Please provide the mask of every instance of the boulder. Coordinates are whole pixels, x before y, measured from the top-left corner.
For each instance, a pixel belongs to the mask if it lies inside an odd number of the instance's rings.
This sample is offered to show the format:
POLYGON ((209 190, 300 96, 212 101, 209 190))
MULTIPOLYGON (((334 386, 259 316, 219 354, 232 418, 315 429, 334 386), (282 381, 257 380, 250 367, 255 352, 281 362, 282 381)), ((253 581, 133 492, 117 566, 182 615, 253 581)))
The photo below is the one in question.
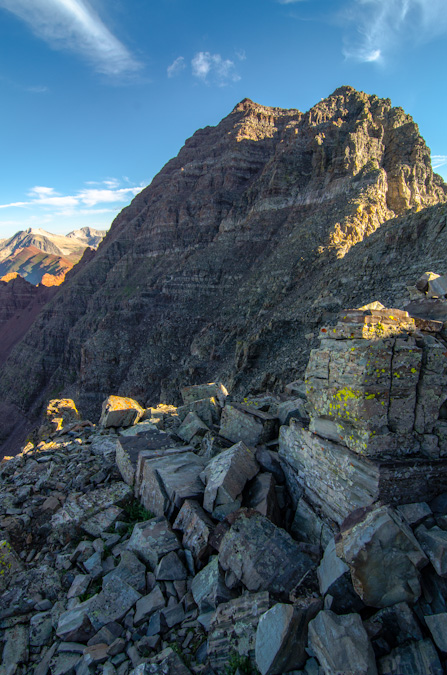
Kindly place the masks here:
POLYGON ((38 438, 41 440, 58 431, 60 431, 66 427, 75 423, 80 420, 80 416, 73 399, 53 399, 49 401, 44 417, 44 421, 38 431, 38 438))
POLYGON ((272 474, 268 473, 263 473, 257 475, 250 486, 245 502, 247 507, 255 510, 269 518, 274 524, 281 525, 281 513, 278 504, 275 486, 275 480, 272 474))
POLYGON ((442 577, 447 577, 447 532, 436 526, 429 529, 422 525, 417 528, 416 533, 417 538, 426 554, 430 560, 438 575, 442 577))
POLYGON ((261 616, 257 627, 255 653, 256 663, 261 675, 279 675, 303 667, 308 657, 306 652, 307 640, 307 629, 309 621, 313 619, 322 608, 322 602, 317 599, 306 599, 299 605, 294 605, 278 603, 261 616))
POLYGON ((170 435, 154 427, 151 430, 142 432, 136 435, 128 436, 121 436, 117 442, 116 453, 116 463, 124 481, 131 486, 135 485, 136 492, 138 491, 140 475, 138 471, 139 458, 144 452, 145 456, 156 457, 167 454, 171 451, 175 453, 177 444, 170 435))
POLYGON ((242 441, 250 446, 266 443, 277 436, 278 428, 278 421, 276 417, 251 407, 236 403, 229 404, 227 403, 222 411, 220 431, 220 435, 235 443, 242 441))
POLYGON ((393 648, 406 644, 411 641, 422 640, 423 636, 421 630, 413 612, 407 603, 399 603, 382 609, 377 612, 364 623, 365 628, 371 639, 378 640, 385 645, 388 651, 393 648))
POLYGON ((228 664, 229 656, 233 654, 254 659, 257 627, 261 616, 269 609, 269 595, 267 591, 256 593, 249 593, 219 605, 211 621, 210 629, 208 637, 208 655, 211 666, 218 672, 223 672, 228 664))
POLYGON ((130 671, 130 675, 191 675, 191 671, 186 666, 181 659, 178 654, 168 647, 149 660, 149 662, 143 663, 137 666, 134 670, 130 671))
POLYGON ((155 568, 161 558, 171 551, 175 551, 179 549, 180 545, 176 536, 173 532, 168 521, 162 517, 156 517, 144 522, 138 523, 134 526, 132 534, 126 546, 127 549, 135 553, 153 569, 155 568))
POLYGON ((409 527, 390 506, 377 506, 356 511, 347 518, 342 525, 339 539, 336 544, 337 555, 349 565, 354 589, 366 605, 374 607, 384 607, 400 602, 414 603, 419 597, 421 593, 419 574, 420 568, 427 564, 427 559, 409 527))
POLYGON ((422 641, 413 642, 405 646, 398 647, 392 651, 389 655, 382 657, 379 661, 379 669, 380 675, 421 675, 440 675, 444 672, 437 653, 431 641, 427 639, 422 641))
POLYGON ((219 424, 221 412, 221 407, 214 397, 213 397, 196 400, 186 405, 177 408, 177 414, 182 423, 189 413, 193 412, 199 417, 201 421, 205 423, 208 427, 212 427, 213 424, 219 424))
POLYGON ((58 637, 67 642, 86 642, 94 635, 96 631, 89 619, 89 612, 96 597, 96 595, 64 612, 60 615, 56 629, 56 633, 58 637))
POLYGON ((154 571, 157 581, 170 581, 183 580, 187 578, 187 572, 183 564, 176 553, 177 552, 171 551, 161 559, 154 571))
POLYGON ((195 412, 189 412, 178 429, 177 430, 177 435, 188 443, 192 441, 194 437, 203 437, 206 433, 210 431, 209 427, 205 424, 195 412))
POLYGON ((105 428, 114 427, 128 427, 135 424, 140 420, 144 413, 144 409, 134 400, 130 398, 111 395, 103 403, 101 416, 99 421, 99 425, 105 428))
POLYGON ((197 604, 201 613, 205 613, 217 608, 217 606, 228 601, 234 597, 235 593, 226 586, 224 574, 219 566, 218 558, 214 557, 202 570, 195 575, 192 581, 191 589, 195 603, 197 604))
POLYGON ((156 585, 152 591, 147 595, 139 599, 136 604, 136 610, 134 618, 134 623, 136 627, 147 621, 153 613, 165 607, 166 603, 165 599, 158 585, 156 585))
POLYGON ((377 675, 377 671, 374 654, 371 644, 358 614, 348 614, 339 616, 329 610, 320 612, 309 624, 309 645, 324 670, 325 675, 338 675, 342 673, 346 675, 377 675))
POLYGON ((198 400, 212 397, 216 399, 223 408, 227 395, 228 397, 228 392, 223 384, 219 382, 205 384, 188 386, 181 389, 181 394, 185 405, 186 405, 198 400))
POLYGON ((300 545, 284 530, 277 527, 267 518, 256 512, 241 509, 234 521, 232 527, 224 536, 221 542, 219 552, 219 563, 224 571, 229 571, 250 591, 268 591, 279 596, 286 597, 303 579, 310 570, 315 566, 310 557, 301 551, 300 545))
POLYGON ((133 587, 118 577, 114 577, 103 581, 102 591, 92 598, 92 602, 87 609, 87 614, 93 627, 97 631, 110 622, 119 621, 124 618, 129 609, 141 598, 141 594, 136 591, 133 587))
POLYGON ((203 508, 211 514, 216 507, 239 500, 245 484, 255 476, 259 469, 253 452, 243 442, 239 442, 215 457, 210 461, 201 475, 202 480, 206 483, 203 502, 203 508))
POLYGON ((120 561, 117 567, 104 576, 103 581, 108 583, 114 579, 119 579, 127 583, 140 593, 144 593, 146 588, 146 567, 137 557, 132 551, 123 550, 120 557, 120 561))
POLYGON ((186 499, 181 508, 173 525, 173 529, 182 532, 182 543, 184 548, 190 551, 193 555, 197 569, 200 569, 209 551, 209 546, 208 541, 215 527, 213 521, 197 502, 193 500, 186 499))
POLYGON ((435 643, 439 650, 445 653, 447 652, 447 613, 440 613, 442 614, 429 615, 425 616, 425 620, 426 624, 429 629, 435 643))
POLYGON ((320 590, 322 596, 330 596, 329 608, 336 613, 342 614, 354 611, 357 612, 361 610, 364 605, 357 594, 355 592, 352 584, 349 566, 345 563, 337 556, 335 542, 334 538, 331 539, 325 550, 323 557, 317 571, 320 590))
MULTIPOLYGON (((4 642, 0 671, 2 675, 14 675, 19 672, 20 664, 27 664, 29 654, 28 635, 28 630, 26 624, 18 624, 5 630, 2 637, 4 642)), ((23 670, 22 672, 27 672, 23 670)))

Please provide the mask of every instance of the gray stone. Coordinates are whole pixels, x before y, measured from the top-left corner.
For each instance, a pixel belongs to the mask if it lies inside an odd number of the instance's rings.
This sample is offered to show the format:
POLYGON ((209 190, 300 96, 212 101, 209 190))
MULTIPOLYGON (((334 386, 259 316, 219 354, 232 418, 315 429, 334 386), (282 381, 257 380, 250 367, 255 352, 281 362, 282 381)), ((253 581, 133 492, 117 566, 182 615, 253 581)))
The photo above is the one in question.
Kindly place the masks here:
POLYGON ((155 576, 158 582, 159 580, 167 581, 182 580, 187 578, 187 572, 183 564, 175 552, 172 551, 162 558, 155 569, 155 576))
POLYGON ((250 446, 266 443, 277 436, 278 428, 278 419, 267 413, 260 411, 253 407, 246 406, 236 403, 229 404, 227 403, 222 412, 220 431, 220 435, 235 443, 241 441, 250 446))
POLYGON ((150 662, 142 663, 135 668, 129 675, 191 675, 191 671, 187 668, 177 653, 169 647, 160 652, 148 661, 150 662))
POLYGON ((153 613, 165 607, 166 604, 165 599, 158 584, 149 594, 139 599, 136 604, 136 610, 134 618, 134 624, 137 626, 147 621, 153 613))
POLYGON ((234 597, 235 593, 226 586, 224 575, 219 567, 218 558, 214 557, 201 571, 196 574, 192 581, 191 588, 195 603, 197 604, 201 613, 209 611, 216 608, 220 604, 228 601, 234 597))
POLYGON ((428 518, 433 515, 432 511, 426 502, 403 504, 397 507, 398 511, 410 526, 414 528, 428 518))
POLYGON ((147 637, 151 637, 159 634, 161 630, 160 611, 156 611, 150 616, 146 633, 147 637))
POLYGON ((116 506, 111 506, 96 514, 82 523, 82 529, 90 535, 95 537, 99 537, 105 531, 111 528, 117 520, 119 520, 123 513, 122 509, 116 506))
POLYGON ((203 422, 195 412, 189 412, 178 429, 177 430, 177 435, 189 444, 195 436, 202 437, 211 429, 203 422))
POLYGON ((257 475, 253 481, 248 492, 246 500, 246 506, 255 510, 268 518, 277 525, 281 525, 281 515, 277 500, 275 486, 275 480, 272 474, 268 473, 263 473, 257 475))
POLYGON ((111 427, 128 427, 138 422, 144 414, 144 410, 137 402, 130 398, 115 396, 109 396, 103 403, 101 416, 99 421, 99 425, 106 428, 111 427))
POLYGON ((148 457, 159 457, 167 453, 171 450, 175 452, 175 446, 177 445, 173 440, 170 435, 154 427, 153 429, 142 431, 136 435, 128 436, 121 435, 117 443, 116 454, 116 464, 125 482, 131 486, 135 485, 136 493, 138 490, 140 480, 139 469, 139 458, 142 453, 148 457))
POLYGON ((436 571, 441 577, 447 577, 447 532, 436 526, 428 529, 421 525, 416 532, 416 536, 422 547, 436 571))
POLYGON ((257 629, 255 655, 257 667, 262 675, 278 675, 302 667, 307 659, 306 647, 307 643, 307 628, 309 621, 315 617, 322 607, 321 601, 316 599, 310 599, 300 607, 287 604, 276 604, 264 614, 260 618, 257 629))
POLYGON ((88 616, 96 632, 105 625, 113 621, 119 621, 124 618, 129 609, 134 606, 137 601, 142 596, 134 588, 118 577, 103 581, 103 587, 101 592, 92 598, 92 603, 88 608, 88 616))
POLYGON ((269 608, 269 593, 264 591, 259 593, 249 593, 219 605, 215 612, 212 620, 208 637, 208 655, 211 666, 218 672, 223 672, 228 663, 229 654, 234 653, 241 656, 246 656, 254 660, 257 628, 260 618, 269 608))
POLYGON ((447 276, 433 276, 428 280, 428 286, 427 293, 428 297, 445 297, 447 293, 447 276))
POLYGON ((118 438, 113 436, 95 436, 92 440, 90 447, 90 449, 93 454, 103 458, 107 462, 111 464, 115 463, 116 452, 117 446, 119 442, 118 438))
POLYGON ((349 565, 354 588, 365 604, 375 607, 384 607, 400 602, 414 602, 419 598, 421 591, 419 576, 419 569, 427 563, 427 559, 409 527, 392 508, 385 506, 377 506, 373 508, 359 510, 351 515, 342 525, 341 536, 336 545, 337 555, 349 565))
POLYGON ((411 643, 406 646, 398 647, 392 651, 389 655, 382 657, 379 661, 379 671, 380 675, 440 675, 444 672, 435 649, 431 641, 429 639, 411 643))
POLYGON ((89 585, 92 578, 89 574, 78 574, 74 579, 67 594, 67 599, 70 599, 74 597, 78 597, 84 593, 87 589, 89 585))
POLYGON ((181 394, 185 405, 206 398, 215 398, 221 406, 223 406, 228 395, 228 391, 223 384, 219 382, 189 386, 181 388, 181 394))
POLYGON ((53 630, 51 614, 50 612, 42 612, 44 613, 39 613, 33 616, 30 621, 29 632, 29 644, 32 646, 37 646, 41 647, 45 645, 49 642, 53 630))
POLYGON ((257 447, 255 456, 262 470, 272 473, 277 483, 282 484, 285 480, 284 472, 281 466, 281 461, 277 452, 270 450, 264 446, 257 447))
POLYGON ((124 581, 135 589, 140 593, 144 593, 146 588, 146 566, 139 560, 135 554, 130 551, 124 550, 121 553, 120 561, 117 567, 115 568, 104 577, 104 581, 107 582, 115 578, 119 578, 124 581))
POLYGON ((82 660, 82 656, 76 653, 67 652, 69 653, 56 653, 51 659, 49 663, 49 668, 52 675, 74 675, 76 667, 76 675, 79 672, 77 666, 82 660))
POLYGON ((203 422, 209 427, 211 428, 213 424, 218 424, 220 420, 221 408, 217 401, 214 397, 200 399, 183 406, 177 408, 177 414, 182 423, 190 412, 194 412, 199 418, 203 422))
POLYGON ((309 416, 306 407, 306 403, 304 399, 300 397, 281 402, 277 407, 277 415, 281 425, 288 425, 292 418, 305 422, 309 420, 309 416))
POLYGON ((55 641, 52 646, 45 652, 43 657, 35 668, 33 675, 47 675, 49 668, 49 664, 56 651, 57 647, 57 643, 55 641))
POLYGON ((172 531, 169 523, 165 518, 157 517, 135 525, 130 539, 127 544, 127 549, 134 552, 154 569, 162 557, 171 551, 175 551, 179 549, 180 545, 176 536, 172 531))
POLYGON ((0 541, 0 593, 7 589, 10 583, 11 578, 19 572, 23 570, 23 564, 10 543, 4 539, 0 541))
POLYGON ((142 503, 146 508, 158 516, 164 516, 171 517, 177 510, 181 508, 185 499, 201 499, 204 491, 204 485, 199 476, 205 467, 205 461, 192 452, 178 452, 160 457, 146 457, 142 462, 142 468, 140 473, 139 496, 142 503))
POLYGON ((425 621, 436 645, 442 652, 447 652, 447 613, 440 614, 430 615, 425 616, 425 621))
POLYGON ((390 648, 394 648, 414 640, 422 640, 423 636, 421 630, 411 609, 406 603, 399 603, 380 610, 364 623, 365 628, 371 639, 383 639, 390 648))
POLYGON ((342 614, 354 611, 359 611, 364 606, 363 603, 355 592, 352 585, 349 566, 340 559, 336 553, 335 540, 332 538, 326 548, 322 559, 317 571, 318 580, 321 594, 325 597, 328 593, 331 596, 330 609, 336 613, 342 614))
POLYGON ((98 551, 91 556, 83 563, 83 567, 86 572, 92 579, 96 579, 102 576, 102 554, 98 551))
POLYGON ((183 535, 182 540, 183 547, 191 551, 194 557, 195 563, 198 569, 202 566, 202 562, 206 557, 209 551, 209 546, 208 542, 211 535, 214 530, 214 523, 208 515, 196 501, 186 499, 173 524, 173 529, 181 531, 183 535))
POLYGON ((165 608, 161 610, 161 614, 167 626, 170 628, 182 622, 185 618, 185 613, 183 607, 181 603, 176 604, 165 608))
POLYGON ((20 623, 10 628, 5 630, 3 637, 4 643, 2 657, 2 665, 0 666, 2 675, 14 675, 17 671, 19 664, 26 664, 28 660, 28 629, 26 625, 20 623))
POLYGON ((254 454, 242 441, 216 456, 210 461, 202 475, 202 479, 206 482, 203 505, 205 510, 212 513, 215 508, 238 499, 247 481, 252 479, 258 471, 259 467, 255 459, 254 454))
POLYGON ((60 615, 56 631, 57 636, 63 640, 69 642, 85 642, 95 634, 95 629, 92 625, 89 618, 88 613, 91 608, 94 601, 97 596, 96 595, 84 602, 64 612, 60 615))
POLYGON ((301 582, 306 575, 314 566, 313 560, 301 551, 299 544, 285 531, 277 527, 261 514, 241 510, 230 530, 226 533, 222 540, 219 551, 219 562, 223 570, 230 571, 251 591, 269 590, 273 593, 287 596, 290 591, 301 582))
POLYGON ((377 675, 377 671, 373 649, 358 614, 350 614, 339 616, 328 610, 320 612, 309 624, 309 645, 323 668, 326 675, 337 675, 341 672, 345 675, 377 675))
POLYGON ((141 434, 145 433, 149 431, 157 431, 157 426, 148 420, 144 420, 137 423, 125 429, 119 429, 119 436, 130 437, 137 436, 141 434))

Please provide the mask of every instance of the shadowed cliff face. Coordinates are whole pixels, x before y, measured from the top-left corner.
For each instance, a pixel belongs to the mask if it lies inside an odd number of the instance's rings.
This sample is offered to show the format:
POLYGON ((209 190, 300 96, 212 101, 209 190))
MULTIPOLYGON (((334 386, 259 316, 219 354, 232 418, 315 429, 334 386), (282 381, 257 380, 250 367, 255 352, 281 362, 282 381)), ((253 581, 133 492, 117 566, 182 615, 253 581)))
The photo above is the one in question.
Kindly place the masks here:
MULTIPOLYGON (((411 117, 385 100, 343 87, 304 114, 298 111, 264 107, 245 99, 216 127, 199 130, 119 216, 91 261, 68 278, 5 363, 0 377, 0 397, 19 414, 36 415, 43 398, 60 390, 74 397, 85 415, 96 421, 101 401, 111 392, 136 397, 142 404, 162 399, 173 401, 181 385, 220 377, 237 392, 276 387, 302 373, 320 321, 329 322, 342 306, 368 303, 383 271, 353 255, 360 244, 386 222, 388 228, 399 227, 399 237, 392 243, 396 254, 416 227, 419 233, 412 244, 425 247, 415 266, 420 273, 436 258, 439 273, 447 271, 447 261, 440 260, 439 237, 431 238, 432 224, 445 217, 445 206, 447 187, 431 170, 430 154, 411 117), (408 231, 402 224, 410 213, 408 231)), ((387 272, 395 297, 386 299, 390 307, 417 271, 397 254, 387 272)), ((375 240, 382 246, 379 231, 375 240)))

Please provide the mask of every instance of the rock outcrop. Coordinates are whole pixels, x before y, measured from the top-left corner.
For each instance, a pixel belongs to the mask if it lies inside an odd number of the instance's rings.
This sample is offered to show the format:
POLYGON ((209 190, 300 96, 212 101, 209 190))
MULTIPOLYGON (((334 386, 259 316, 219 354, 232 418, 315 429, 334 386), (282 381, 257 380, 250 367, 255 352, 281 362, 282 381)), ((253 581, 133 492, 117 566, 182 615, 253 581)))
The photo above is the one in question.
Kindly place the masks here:
POLYGON ((277 388, 301 375, 320 327, 334 320, 341 306, 359 306, 377 297, 388 306, 398 306, 408 284, 427 269, 445 269, 446 185, 431 171, 429 151, 411 117, 387 101, 344 86, 306 112, 265 107, 244 99, 217 127, 201 129, 117 218, 92 260, 65 282, 3 366, 0 379, 0 398, 22 416, 36 417, 47 394, 57 389, 74 398, 86 417, 97 417, 102 400, 111 392, 133 396, 146 405, 155 400, 174 400, 182 386, 219 378, 240 394, 277 388))

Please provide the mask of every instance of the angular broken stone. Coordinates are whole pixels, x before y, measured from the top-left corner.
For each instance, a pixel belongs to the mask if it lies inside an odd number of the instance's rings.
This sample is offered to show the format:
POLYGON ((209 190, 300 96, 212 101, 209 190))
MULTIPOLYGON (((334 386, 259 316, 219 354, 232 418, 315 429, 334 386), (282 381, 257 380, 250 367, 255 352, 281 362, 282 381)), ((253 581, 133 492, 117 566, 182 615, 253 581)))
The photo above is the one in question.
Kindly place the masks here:
POLYGON ((428 529, 422 525, 416 530, 416 536, 422 547, 436 571, 441 577, 447 577, 447 532, 436 526, 428 529))
POLYGON ((29 654, 28 645, 28 630, 26 624, 18 624, 5 630, 2 636, 4 644, 3 646, 0 671, 6 675, 14 675, 18 670, 20 664, 27 664, 29 654))
POLYGON ((187 578, 187 572, 183 564, 175 552, 171 551, 161 559, 154 571, 157 581, 163 580, 164 581, 168 581, 183 580, 187 578))
POLYGON ((423 640, 423 635, 413 612, 407 603, 398 603, 380 610, 364 623, 365 628, 369 636, 375 639, 384 639, 389 647, 394 648, 400 645, 406 644, 411 640, 423 640))
POLYGON ((444 672, 437 653, 431 641, 427 639, 416 642, 413 642, 405 646, 398 647, 392 651, 389 655, 382 657, 379 661, 379 669, 380 675, 413 675, 440 675, 444 672))
POLYGON ((139 467, 139 457, 143 454, 149 457, 157 457, 174 451, 177 444, 173 440, 170 435, 154 427, 149 430, 142 431, 136 435, 127 436, 121 435, 119 439, 116 443, 116 463, 124 481, 132 487, 135 483, 136 492, 140 482, 139 467))
POLYGON ((59 618, 56 631, 57 636, 67 642, 86 642, 93 636, 96 631, 92 625, 89 618, 88 613, 91 608, 94 601, 97 595, 62 613, 59 618))
POLYGON ((220 420, 221 408, 214 396, 209 398, 199 399, 188 404, 177 408, 177 414, 182 423, 186 417, 190 412, 194 412, 199 418, 203 422, 209 427, 211 428, 213 424, 218 424, 220 420))
POLYGON ((218 672, 224 672, 230 654, 248 657, 253 660, 255 655, 256 631, 260 618, 269 608, 269 595, 267 591, 256 593, 248 593, 218 606, 212 619, 208 639, 208 655, 211 666, 218 672))
POLYGON ((127 549, 135 553, 153 569, 155 568, 161 558, 169 552, 178 550, 180 546, 179 542, 175 534, 173 533, 169 523, 165 518, 157 517, 135 525, 130 539, 127 544, 127 549))
POLYGON ((108 582, 113 579, 118 578, 127 583, 140 593, 144 593, 146 586, 146 567, 137 557, 133 552, 124 549, 121 553, 120 561, 117 567, 104 576, 103 581, 108 582))
POLYGON ((177 435, 189 444, 195 436, 201 437, 205 435, 210 429, 199 417, 195 412, 189 412, 177 430, 177 435))
POLYGON ((147 595, 139 599, 136 604, 136 610, 134 618, 134 624, 137 626, 147 621, 153 613, 165 607, 166 604, 165 599, 158 585, 156 585, 154 589, 147 595))
POLYGON ((91 580, 91 576, 87 574, 78 574, 74 579, 67 594, 67 599, 80 596, 82 594, 86 591, 89 585, 91 580))
POLYGON ((326 674, 345 673, 352 673, 356 675, 377 675, 377 671, 373 649, 359 615, 355 614, 337 615, 328 609, 320 612, 309 624, 309 646, 313 651, 326 674))
POLYGON ((144 420, 137 423, 127 428, 119 430, 119 436, 130 437, 137 436, 144 433, 149 432, 157 431, 157 426, 148 420, 144 420))
POLYGON ((118 577, 104 580, 102 591, 93 597, 91 605, 88 606, 87 613, 91 623, 96 631, 112 621, 120 621, 142 596, 134 588, 118 577))
POLYGON ((201 613, 205 613, 215 609, 219 605, 228 601, 235 596, 235 592, 228 588, 225 582, 225 577, 219 566, 218 558, 214 557, 202 570, 195 575, 192 581, 191 588, 195 603, 197 604, 201 613))
POLYGON ((298 606, 278 603, 261 616, 257 628, 255 653, 256 663, 261 675, 278 675, 302 667, 308 658, 306 650, 307 642, 307 628, 309 621, 313 619, 322 608, 322 600, 314 599, 309 599, 298 606))
POLYGON ((275 480, 272 474, 268 473, 263 473, 257 475, 253 481, 248 492, 246 500, 246 506, 255 510, 269 518, 273 522, 279 525, 281 521, 281 517, 280 510, 278 505, 275 487, 275 480))
POLYGON ((206 483, 203 502, 204 509, 211 513, 218 506, 237 500, 241 494, 246 482, 254 477, 259 469, 253 453, 243 442, 239 442, 215 457, 209 462, 201 476, 206 483))
POLYGON ((191 675, 191 671, 186 666, 178 654, 168 647, 149 660, 150 662, 142 663, 135 668, 129 675, 191 675))
POLYGON ((3 539, 4 540, 0 540, 0 594, 9 586, 11 578, 19 571, 23 570, 23 564, 13 548, 9 542, 3 539))
POLYGON ((397 510, 412 528, 416 527, 429 517, 433 515, 432 511, 426 502, 403 504, 398 506, 397 510))
POLYGON ((265 443, 271 440, 277 436, 278 428, 278 419, 267 413, 259 411, 254 407, 245 406, 237 403, 226 404, 222 412, 220 431, 220 435, 235 443, 242 441, 248 445, 253 446, 265 443))
POLYGON ((349 566, 337 556, 334 538, 332 538, 326 548, 322 559, 317 571, 318 580, 321 594, 325 597, 328 593, 331 598, 330 609, 336 613, 341 614, 354 611, 359 611, 364 606, 358 595, 355 592, 352 584, 349 566))
POLYGON ((294 418, 300 420, 301 422, 305 422, 309 420, 309 416, 306 407, 306 403, 304 399, 300 397, 282 402, 277 406, 277 415, 281 425, 289 425, 290 419, 294 418))
POLYGON ((374 607, 384 607, 400 602, 414 603, 419 597, 421 592, 419 570, 427 563, 427 559, 409 527, 391 507, 377 506, 358 510, 346 519, 342 525, 340 536, 336 544, 337 555, 349 565, 354 589, 366 605, 374 607))
POLYGON ((215 527, 213 521, 197 502, 193 500, 186 499, 181 508, 173 525, 173 530, 178 530, 183 533, 182 541, 183 547, 191 551, 198 569, 202 566, 202 562, 205 558, 209 551, 209 546, 208 541, 215 527))
POLYGON ((41 647, 49 643, 53 629, 52 621, 50 612, 40 612, 31 617, 29 629, 29 641, 30 645, 35 647, 37 646, 41 647))
POLYGON ((181 394, 185 405, 192 403, 197 400, 214 397, 219 402, 222 407, 225 403, 225 400, 228 395, 228 392, 222 383, 216 381, 215 383, 211 383, 199 385, 193 385, 181 388, 181 394))
POLYGON ((441 614, 429 615, 425 616, 425 621, 429 629, 435 643, 442 652, 447 652, 447 613, 443 613, 441 614))
POLYGON ((103 403, 101 416, 99 421, 99 425, 106 428, 111 427, 128 427, 138 422, 144 413, 144 409, 134 400, 130 398, 110 395, 103 403))
POLYGON ((310 570, 314 567, 314 563, 309 556, 302 552, 298 543, 284 530, 277 527, 265 517, 256 512, 248 511, 242 509, 229 531, 225 534, 220 545, 219 554, 219 562, 223 570, 232 572, 238 580, 244 584, 249 591, 259 591, 268 590, 272 593, 282 596, 287 596, 305 577, 310 570))
POLYGON ((119 520, 123 513, 122 509, 116 506, 111 506, 89 518, 82 523, 82 529, 90 535, 94 537, 99 537, 101 533, 110 529, 118 519, 119 520))

